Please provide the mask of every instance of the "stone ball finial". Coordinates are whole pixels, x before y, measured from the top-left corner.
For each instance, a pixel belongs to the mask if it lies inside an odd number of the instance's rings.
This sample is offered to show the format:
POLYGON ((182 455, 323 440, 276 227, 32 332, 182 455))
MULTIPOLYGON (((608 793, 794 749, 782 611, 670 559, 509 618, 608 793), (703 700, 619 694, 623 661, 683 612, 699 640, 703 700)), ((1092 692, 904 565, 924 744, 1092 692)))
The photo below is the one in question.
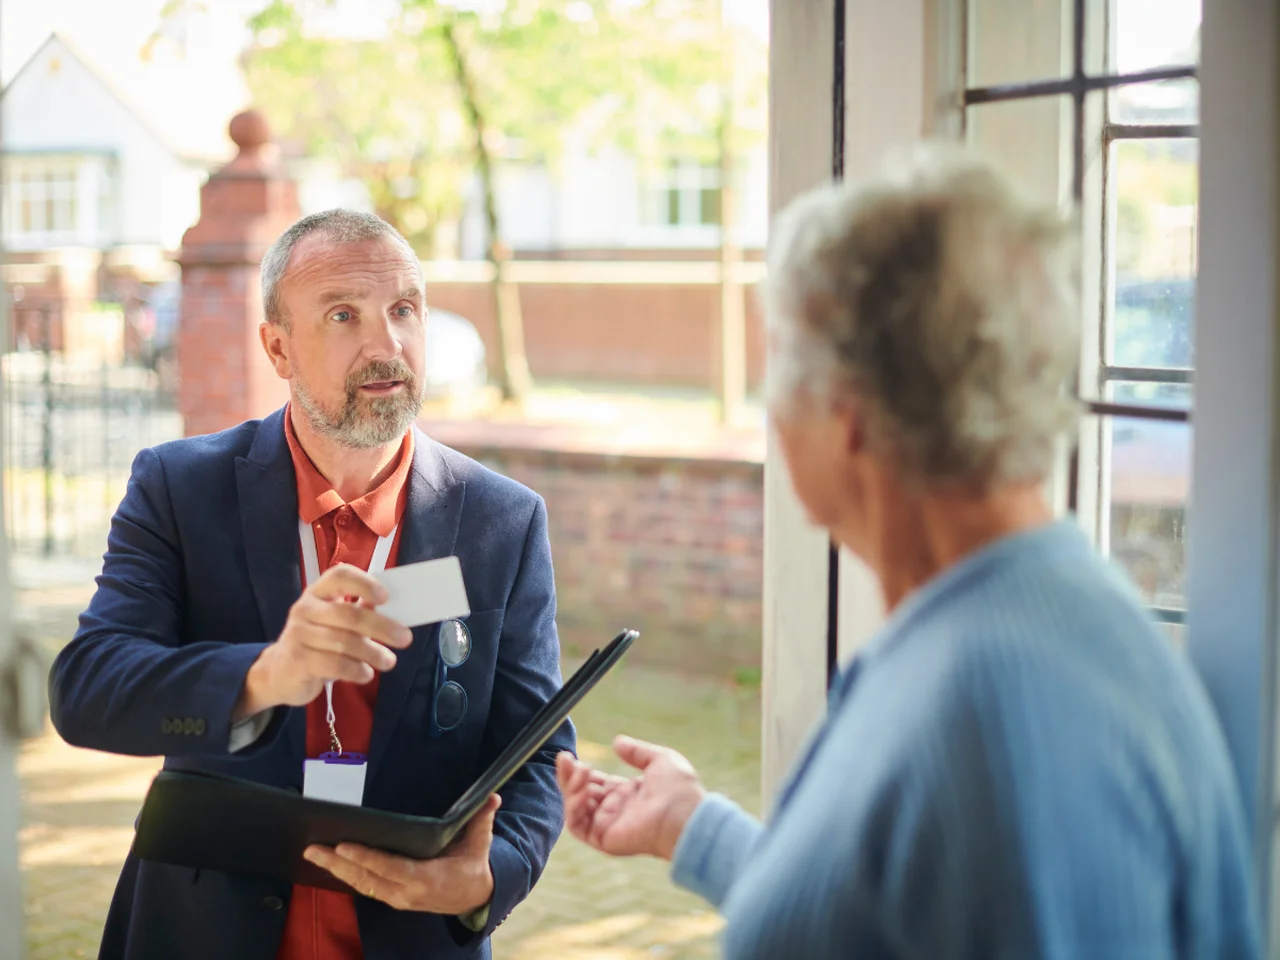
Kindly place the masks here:
POLYGON ((238 114, 230 121, 229 130, 230 137, 237 146, 241 154, 250 155, 258 152, 263 147, 271 142, 271 131, 264 116, 259 111, 251 109, 238 114))

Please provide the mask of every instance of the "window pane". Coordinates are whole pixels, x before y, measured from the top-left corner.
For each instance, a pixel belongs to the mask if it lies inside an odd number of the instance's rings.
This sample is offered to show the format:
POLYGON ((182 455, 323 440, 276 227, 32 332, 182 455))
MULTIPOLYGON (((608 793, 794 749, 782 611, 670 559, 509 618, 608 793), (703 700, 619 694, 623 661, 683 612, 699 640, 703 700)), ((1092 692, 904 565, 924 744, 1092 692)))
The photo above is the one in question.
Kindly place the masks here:
POLYGON ((700 224, 705 225, 718 225, 721 221, 720 209, 721 197, 719 189, 713 188, 703 188, 700 192, 700 224))
POLYGON ((1104 394, 1111 402, 1183 411, 1189 411, 1192 405, 1192 388, 1190 384, 1131 382, 1114 382, 1108 385, 1104 394))
POLYGON ((1070 184, 1071 164, 1069 154, 1061 145, 1073 142, 1064 123, 1070 118, 1070 100, 1064 97, 1048 97, 1028 100, 1000 102, 971 107, 966 110, 967 141, 982 154, 995 160, 1039 199, 1052 202, 1064 196, 1064 186, 1070 184))
POLYGON ((1063 15, 1061 0, 970 0, 968 31, 968 86, 977 87, 1059 78, 1068 72, 1064 55, 1068 47, 1063 33, 1069 22, 1063 15))
MULTIPOLYGON (((1170 66, 1195 65, 1199 58, 1199 31, 1201 20, 1201 0, 1114 0, 1114 61, 1118 72, 1128 73, 1170 66)), ((1198 85, 1193 79, 1131 86, 1117 89, 1110 97, 1111 120, 1124 123, 1192 123, 1198 119, 1198 85)))
POLYGON ((1111 154, 1113 195, 1111 256, 1114 263, 1115 277, 1111 332, 1108 345, 1108 362, 1124 366, 1192 367, 1193 363, 1194 305, 1198 211, 1198 143, 1193 140, 1133 140, 1114 143, 1111 154))
POLYGON ((1132 84, 1117 88, 1111 94, 1110 107, 1110 118, 1113 122, 1135 124, 1187 124, 1199 122, 1199 93, 1197 80, 1171 80, 1151 83, 1132 84))
POLYGON ((681 190, 672 188, 667 191, 666 215, 665 223, 672 226, 681 224, 681 190))
MULTIPOLYGON (((1177 608, 1185 607, 1186 514, 1190 471, 1191 428, 1188 424, 1131 418, 1107 418, 1104 427, 1110 463, 1107 519, 1111 556, 1127 571, 1144 597, 1155 606, 1177 608)), ((1152 405, 1189 406, 1190 390, 1185 386, 1124 384, 1112 393, 1116 400, 1141 401, 1152 405)))
POLYGON ((1197 63, 1199 58, 1199 32, 1202 16, 1202 0, 1111 0, 1114 4, 1114 24, 1115 61, 1118 72, 1129 73, 1161 67, 1197 63))

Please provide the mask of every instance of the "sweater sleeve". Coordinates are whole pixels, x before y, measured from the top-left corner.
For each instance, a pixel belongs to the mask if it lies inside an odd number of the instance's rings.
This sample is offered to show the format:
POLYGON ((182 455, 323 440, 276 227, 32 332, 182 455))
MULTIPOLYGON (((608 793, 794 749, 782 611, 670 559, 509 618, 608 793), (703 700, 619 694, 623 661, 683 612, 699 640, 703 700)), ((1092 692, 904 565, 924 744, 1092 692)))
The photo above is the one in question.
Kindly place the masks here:
POLYGON ((672 880, 678 885, 702 897, 718 908, 722 905, 734 881, 741 873, 763 831, 761 823, 728 798, 718 794, 709 794, 697 808, 687 824, 677 844, 672 861, 672 880))

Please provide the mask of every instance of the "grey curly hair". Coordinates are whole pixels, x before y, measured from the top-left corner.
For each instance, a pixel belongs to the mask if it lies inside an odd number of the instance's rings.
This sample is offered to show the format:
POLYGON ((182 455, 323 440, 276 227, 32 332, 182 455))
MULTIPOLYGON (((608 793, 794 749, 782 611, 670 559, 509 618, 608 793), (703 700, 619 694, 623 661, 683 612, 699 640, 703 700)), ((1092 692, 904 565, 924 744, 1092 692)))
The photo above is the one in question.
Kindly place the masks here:
POLYGON ((1053 207, 1028 201, 994 167, 954 147, 930 145, 918 148, 871 181, 820 188, 798 199, 777 218, 771 239, 764 302, 771 343, 769 383, 773 408, 785 413, 803 393, 824 401, 841 391, 852 392, 866 407, 870 442, 894 456, 908 477, 922 484, 957 483, 987 485, 1047 478, 1052 468, 1058 438, 1074 424, 1078 411, 1071 386, 1079 358, 1080 318, 1074 222, 1053 207))

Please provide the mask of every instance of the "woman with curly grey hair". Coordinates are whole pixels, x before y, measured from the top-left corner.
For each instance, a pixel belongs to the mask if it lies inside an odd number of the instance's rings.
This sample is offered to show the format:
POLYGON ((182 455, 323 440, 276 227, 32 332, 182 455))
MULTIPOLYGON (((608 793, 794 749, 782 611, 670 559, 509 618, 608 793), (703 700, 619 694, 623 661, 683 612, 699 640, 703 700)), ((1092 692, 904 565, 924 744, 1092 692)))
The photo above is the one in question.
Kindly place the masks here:
POLYGON ((885 960, 1134 960, 1145 958, 1251 959, 1260 953, 1242 808, 1221 732, 1196 675, 1153 625, 1132 588, 1093 548, 1072 520, 1056 520, 1044 493, 1059 445, 1076 420, 1069 383, 1080 352, 1072 224, 1053 209, 1028 201, 993 168, 959 151, 925 147, 872 182, 820 189, 794 203, 773 226, 766 305, 770 343, 771 418, 795 490, 810 518, 875 571, 890 615, 834 684, 827 713, 763 826, 726 798, 706 791, 686 759, 668 748, 620 737, 614 748, 640 775, 612 777, 563 753, 557 767, 571 833, 609 855, 647 854, 670 859, 674 881, 708 898, 727 918, 723 947, 727 958, 881 958, 885 960))

